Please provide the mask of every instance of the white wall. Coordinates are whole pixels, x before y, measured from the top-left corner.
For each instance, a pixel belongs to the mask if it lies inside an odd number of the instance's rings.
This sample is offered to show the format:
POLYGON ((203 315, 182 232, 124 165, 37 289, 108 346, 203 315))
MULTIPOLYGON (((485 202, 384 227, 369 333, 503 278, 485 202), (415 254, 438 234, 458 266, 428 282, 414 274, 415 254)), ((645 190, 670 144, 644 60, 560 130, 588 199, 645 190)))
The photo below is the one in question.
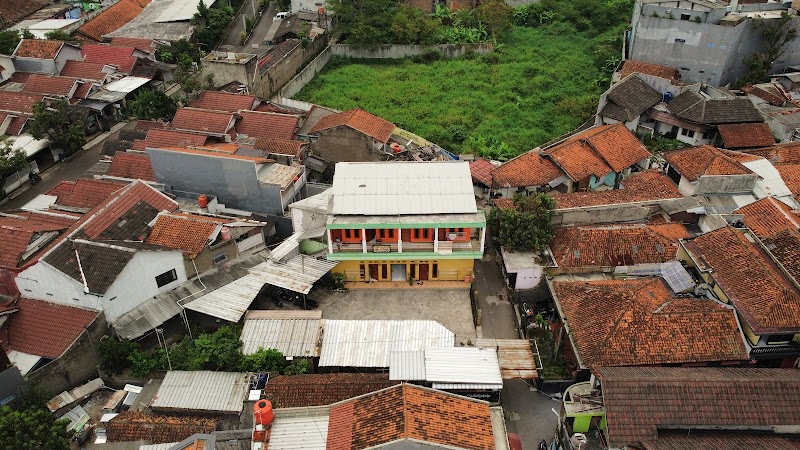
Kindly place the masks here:
POLYGON ((308 11, 317 12, 319 7, 324 6, 324 0, 291 0, 291 12, 308 11))
POLYGON ((45 262, 40 261, 31 267, 21 272, 16 279, 17 284, 22 296, 37 299, 45 300, 55 303, 98 310, 102 310, 103 306, 100 297, 83 293, 83 285, 45 262))
POLYGON ((527 268, 517 272, 516 277, 515 289, 519 290, 522 289, 532 289, 539 285, 540 282, 544 273, 544 266, 534 266, 536 267, 527 268))
POLYGON ((2 72, 0 74, 0 81, 4 81, 10 78, 16 71, 11 57, 6 55, 0 55, 0 68, 2 68, 2 72))
POLYGON ((696 182, 690 182, 689 180, 682 176, 679 183, 678 188, 680 193, 686 196, 692 196, 696 192, 698 183, 696 182))
POLYGON ((60 74, 63 68, 67 61, 71 60, 82 61, 83 58, 79 49, 68 45, 64 45, 59 53, 56 57, 55 61, 56 69, 56 74, 60 74))
POLYGON ((294 232, 303 231, 319 228, 325 228, 327 221, 328 215, 324 214, 307 211, 299 208, 290 208, 293 230, 294 232))

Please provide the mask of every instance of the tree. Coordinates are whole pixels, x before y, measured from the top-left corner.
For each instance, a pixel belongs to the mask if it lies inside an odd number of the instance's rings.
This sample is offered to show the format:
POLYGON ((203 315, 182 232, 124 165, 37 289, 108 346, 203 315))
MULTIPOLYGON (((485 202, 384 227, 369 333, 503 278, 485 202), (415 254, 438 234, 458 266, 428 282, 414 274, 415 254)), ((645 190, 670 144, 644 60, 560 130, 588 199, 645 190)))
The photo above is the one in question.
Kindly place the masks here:
POLYGON ((553 227, 551 223, 555 202, 551 197, 543 193, 537 193, 530 195, 516 195, 514 199, 514 206, 505 210, 493 209, 489 217, 489 222, 498 231, 497 240, 502 245, 520 251, 542 251, 548 247, 553 237, 553 227))
POLYGON ((346 0, 329 0, 330 8, 335 11, 338 22, 337 26, 345 37, 347 42, 357 47, 373 47, 391 42, 391 34, 392 19, 398 3, 396 0, 362 0, 358 1, 346 0))
POLYGON ((70 450, 69 440, 72 434, 66 430, 67 420, 56 421, 54 416, 48 410, 40 408, 33 408, 21 411, 16 411, 7 406, 1 406, 0 411, 0 448, 20 450, 37 450, 41 449, 60 450, 70 450))
POLYGON ((422 9, 401 5, 397 9, 393 17, 391 26, 393 43, 402 44, 434 44, 439 31, 438 30, 441 26, 440 20, 426 14, 422 9))
POLYGON ((69 156, 79 151, 85 142, 87 122, 85 110, 74 107, 68 104, 66 100, 60 100, 55 102, 50 106, 43 102, 38 102, 33 109, 33 120, 30 129, 30 134, 36 139, 47 138, 53 147, 63 150, 65 155, 69 156))
POLYGON ((13 140, 7 138, 0 147, 0 198, 4 197, 4 191, 2 189, 8 177, 25 168, 28 167, 29 163, 24 152, 21 149, 13 150, 13 140))
POLYGON ((766 78, 776 60, 785 52, 787 45, 797 37, 798 31, 794 24, 792 16, 784 12, 779 19, 765 19, 759 18, 753 19, 752 25, 755 30, 760 33, 763 39, 764 50, 760 52, 755 52, 751 55, 743 59, 743 63, 747 69, 747 73, 744 78, 744 82, 753 83, 758 82, 766 78))
POLYGON ((52 30, 44 34, 45 38, 51 40, 65 41, 69 41, 74 40, 69 33, 62 30, 52 30))
POLYGON ((170 120, 174 115, 177 108, 176 102, 162 91, 151 89, 143 89, 127 105, 129 115, 141 119, 150 120, 161 119, 170 120))
POLYGON ((485 24, 489 33, 494 36, 500 35, 510 28, 512 24, 512 18, 514 11, 512 7, 508 5, 502 0, 489 0, 480 4, 476 11, 477 16, 481 22, 485 24))
POLYGON ((15 50, 21 39, 32 39, 35 37, 26 28, 21 30, 4 30, 0 31, 0 54, 11 55, 15 50))
POLYGON ((132 353, 140 348, 137 342, 126 340, 119 341, 112 337, 108 337, 101 340, 99 345, 100 367, 105 371, 115 374, 120 372, 131 365, 129 358, 132 353))
POLYGON ((274 372, 283 371, 287 366, 287 362, 283 354, 279 351, 275 349, 269 349, 259 348, 257 352, 243 357, 241 368, 242 371, 251 372, 274 372))
POLYGON ((202 0, 198 6, 198 10, 190 21, 194 25, 196 30, 198 43, 204 45, 208 51, 215 48, 217 44, 223 37, 229 25, 234 17, 234 10, 229 6, 215 6, 207 7, 202 0))

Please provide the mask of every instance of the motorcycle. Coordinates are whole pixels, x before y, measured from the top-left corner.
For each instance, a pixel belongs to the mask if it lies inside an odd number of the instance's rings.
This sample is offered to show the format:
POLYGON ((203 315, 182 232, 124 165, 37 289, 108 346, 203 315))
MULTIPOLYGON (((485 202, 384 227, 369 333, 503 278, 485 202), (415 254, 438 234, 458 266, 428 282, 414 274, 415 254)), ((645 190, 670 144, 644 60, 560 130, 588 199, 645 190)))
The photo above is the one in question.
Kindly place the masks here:
POLYGON ((31 172, 29 175, 29 181, 31 185, 34 185, 41 181, 41 176, 37 173, 31 172))

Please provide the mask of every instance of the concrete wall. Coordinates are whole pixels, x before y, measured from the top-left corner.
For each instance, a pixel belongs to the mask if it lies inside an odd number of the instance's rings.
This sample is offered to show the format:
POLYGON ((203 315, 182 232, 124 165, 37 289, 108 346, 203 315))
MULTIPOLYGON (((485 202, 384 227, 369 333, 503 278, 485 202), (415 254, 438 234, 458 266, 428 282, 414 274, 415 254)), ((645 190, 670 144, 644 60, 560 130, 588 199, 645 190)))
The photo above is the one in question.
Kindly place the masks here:
POLYGON ((245 62, 238 62, 235 60, 219 59, 215 60, 209 60, 205 59, 201 61, 201 75, 204 80, 208 75, 212 75, 214 80, 214 85, 218 87, 232 82, 236 82, 246 84, 252 94, 254 84, 260 81, 260 75, 257 64, 257 58, 255 57, 245 62))
POLYGON ((696 194, 714 194, 727 193, 731 194, 742 193, 752 193, 759 175, 728 175, 726 176, 703 176, 699 178, 696 194))
POLYGON ((235 259, 238 255, 238 248, 235 241, 232 239, 218 245, 214 248, 205 247, 194 259, 194 264, 192 264, 191 260, 186 260, 187 273, 191 275, 195 275, 195 271, 194 266, 196 265, 197 269, 201 274, 218 266, 228 261, 235 259), (214 263, 214 256, 220 255, 224 253, 227 257, 226 260, 219 263, 214 263))
POLYGON ((311 143, 310 147, 311 153, 331 162, 361 162, 378 161, 382 160, 379 153, 375 152, 373 148, 374 139, 371 138, 348 127, 344 126, 318 131, 318 140, 311 143))
POLYGON ((638 204, 640 205, 624 204, 593 208, 562 210, 556 210, 552 222, 554 226, 571 225, 576 225, 600 223, 615 223, 644 220, 659 210, 658 205, 638 204))
POLYGON ((24 384, 24 379, 19 369, 15 366, 11 366, 0 373, 0 406, 8 404, 14 400, 24 384))
POLYGON ((298 41, 296 46, 283 57, 260 74, 260 80, 256 83, 251 93, 264 98, 270 98, 277 94, 283 86, 298 74, 303 67, 317 55, 321 50, 327 46, 328 39, 328 35, 324 34, 323 36, 312 41, 312 43, 307 49, 303 49, 298 41))
POLYGON ((69 349, 60 357, 26 376, 28 381, 54 394, 71 389, 93 378, 97 378, 99 361, 96 352, 100 339, 108 333, 108 325, 102 314, 97 319, 87 327, 87 331, 80 335, 69 349))
POLYGON ((337 44, 331 45, 332 55, 360 59, 400 59, 420 55, 430 50, 436 50, 446 57, 455 57, 462 56, 469 51, 480 54, 486 54, 494 51, 494 45, 490 43, 484 43, 480 44, 466 44, 454 45, 446 44, 426 46, 427 45, 382 45, 375 49, 358 48, 345 44, 337 44))
POLYGON ((277 94, 276 97, 292 97, 302 90, 305 85, 311 81, 328 63, 333 55, 330 47, 327 47, 302 70, 287 83, 283 87, 277 94))

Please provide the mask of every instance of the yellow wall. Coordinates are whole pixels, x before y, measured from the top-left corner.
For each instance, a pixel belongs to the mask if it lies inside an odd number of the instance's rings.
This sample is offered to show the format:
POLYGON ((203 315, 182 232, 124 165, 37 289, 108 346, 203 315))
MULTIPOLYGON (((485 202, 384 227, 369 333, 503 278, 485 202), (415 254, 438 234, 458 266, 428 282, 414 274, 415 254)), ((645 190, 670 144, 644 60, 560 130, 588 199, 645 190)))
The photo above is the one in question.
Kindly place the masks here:
MULTIPOLYGON (((384 279, 380 267, 378 271, 379 281, 391 281, 391 265, 396 264, 402 264, 406 265, 406 280, 408 279, 410 272, 411 265, 429 264, 428 272, 429 280, 441 280, 463 281, 465 277, 473 275, 474 265, 474 259, 448 259, 444 260, 430 259, 425 260, 411 260, 389 261, 372 260, 352 261, 340 261, 332 272, 345 273, 347 281, 368 281, 369 271, 369 264, 388 264, 387 273, 388 277, 384 279), (362 276, 361 264, 365 266, 366 277, 362 276), (434 277, 433 264, 437 264, 437 276, 434 277)), ((414 278, 419 279, 418 272, 414 278)))

